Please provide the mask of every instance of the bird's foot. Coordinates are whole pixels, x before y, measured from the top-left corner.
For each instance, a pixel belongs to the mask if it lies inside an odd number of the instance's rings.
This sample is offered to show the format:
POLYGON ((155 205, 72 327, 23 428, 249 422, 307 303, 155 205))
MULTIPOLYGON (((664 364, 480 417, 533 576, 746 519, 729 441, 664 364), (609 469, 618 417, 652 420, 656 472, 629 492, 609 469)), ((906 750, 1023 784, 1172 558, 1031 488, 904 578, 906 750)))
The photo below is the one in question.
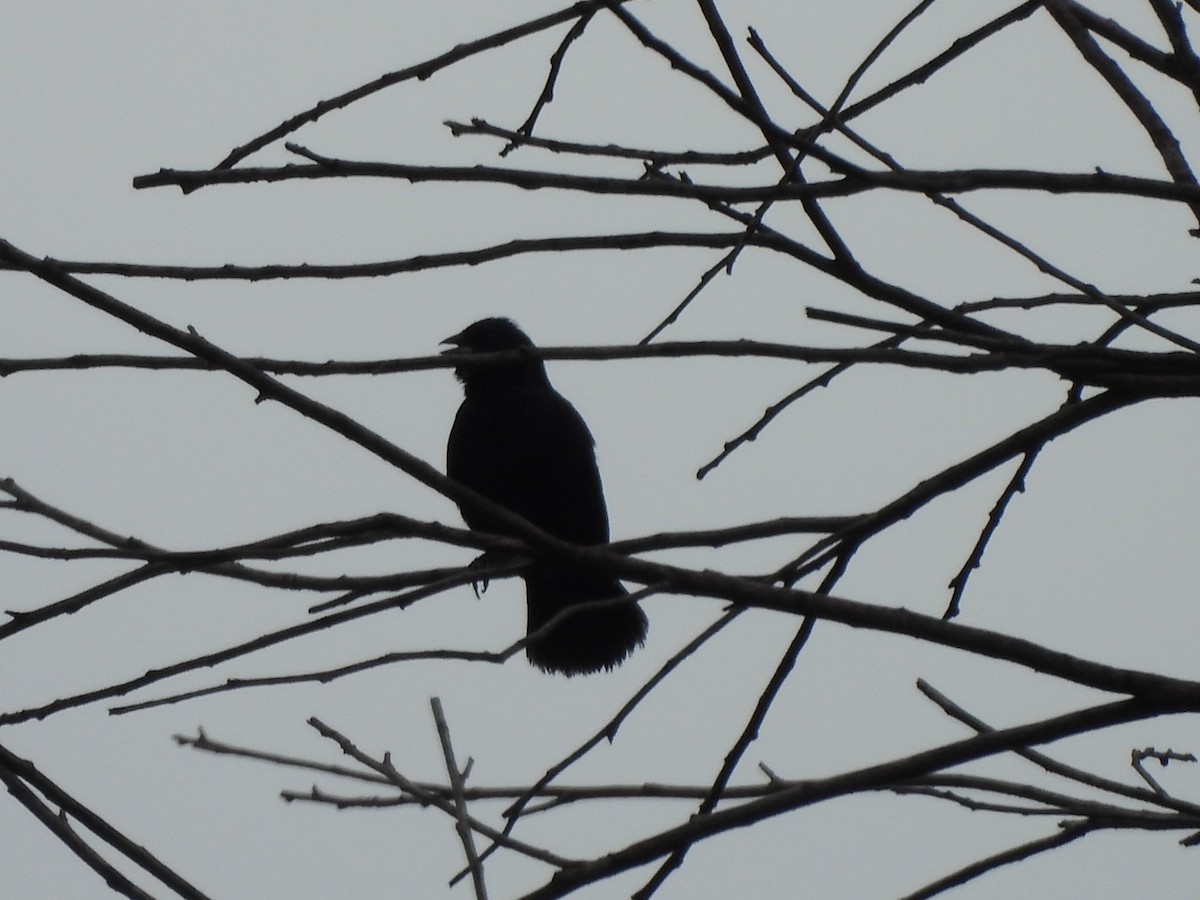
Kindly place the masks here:
POLYGON ((522 558, 495 551, 486 551, 469 563, 467 569, 471 571, 485 570, 487 575, 471 582, 477 600, 485 593, 490 583, 490 575, 498 574, 515 563, 521 562, 522 558))

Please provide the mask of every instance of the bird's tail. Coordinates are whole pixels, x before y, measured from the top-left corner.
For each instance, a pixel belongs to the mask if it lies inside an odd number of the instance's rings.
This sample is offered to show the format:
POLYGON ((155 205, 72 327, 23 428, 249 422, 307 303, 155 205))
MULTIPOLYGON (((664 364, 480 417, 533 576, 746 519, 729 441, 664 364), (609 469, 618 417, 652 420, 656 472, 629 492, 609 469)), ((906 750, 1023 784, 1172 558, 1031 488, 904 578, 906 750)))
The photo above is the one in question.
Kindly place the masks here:
MULTIPOLYGON (((592 673, 617 666, 635 649, 644 643, 648 620, 635 602, 629 602, 596 608, 579 610, 564 618, 547 633, 526 645, 526 654, 532 664, 546 671, 571 675, 592 673)), ((609 577, 576 570, 565 570, 535 565, 525 573, 528 616, 528 633, 532 634, 547 623, 562 610, 580 604, 624 597, 629 594, 620 583, 609 577)))

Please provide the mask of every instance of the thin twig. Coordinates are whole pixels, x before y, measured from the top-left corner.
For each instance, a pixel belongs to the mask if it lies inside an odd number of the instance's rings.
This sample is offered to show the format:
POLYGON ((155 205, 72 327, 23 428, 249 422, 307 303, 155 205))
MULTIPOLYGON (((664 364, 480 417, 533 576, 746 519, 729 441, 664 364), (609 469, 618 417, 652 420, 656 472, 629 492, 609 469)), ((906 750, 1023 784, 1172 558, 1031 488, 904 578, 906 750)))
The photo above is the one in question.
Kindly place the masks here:
POLYGON ((475 894, 477 900, 487 900, 487 893, 482 866, 475 847, 473 833, 469 820, 464 792, 464 776, 456 762, 447 722, 445 718, 440 698, 432 697, 430 701, 449 781, 451 787, 457 832, 462 843, 471 875, 475 894))
POLYGON ((980 860, 929 884, 917 891, 905 896, 904 900, 923 900, 982 876, 1002 866, 1022 861, 1040 853, 1055 849, 1087 835, 1096 828, 1086 822, 1062 826, 1058 832, 1041 839, 1022 844, 1008 850, 980 860))
POLYGON ((957 574, 951 580, 948 586, 951 590, 951 597, 942 618, 951 619, 958 615, 961 601, 971 573, 979 567, 989 541, 997 529, 1009 503, 1017 493, 1023 492, 1025 488, 1025 481, 1041 449, 1041 444, 1025 452, 1012 477, 989 513, 988 518, 971 552, 957 574))
MULTIPOLYGON (((526 138, 530 136, 543 109, 553 100, 555 87, 569 47, 583 34, 599 6, 598 5, 577 17, 551 58, 550 69, 545 84, 528 117, 517 130, 519 134, 526 138)), ((499 156, 504 157, 521 144, 511 142, 499 152, 499 156)))

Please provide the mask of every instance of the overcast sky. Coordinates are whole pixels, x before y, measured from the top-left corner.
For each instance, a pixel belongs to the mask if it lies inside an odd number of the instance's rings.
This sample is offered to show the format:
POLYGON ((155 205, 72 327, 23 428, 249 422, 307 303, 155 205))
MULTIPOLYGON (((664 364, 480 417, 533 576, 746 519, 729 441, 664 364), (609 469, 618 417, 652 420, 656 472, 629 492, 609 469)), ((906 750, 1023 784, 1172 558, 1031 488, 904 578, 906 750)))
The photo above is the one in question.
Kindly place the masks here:
MULTIPOLYGON (((132 178, 163 168, 209 168, 240 144, 315 102, 557 6, 550 3, 291 3, 8 5, 0 35, 0 236, 38 257, 197 265, 366 262, 485 246, 514 238, 656 229, 728 230, 729 225, 693 203, 364 179, 134 191, 132 178)), ((239 691, 114 718, 104 702, 0 730, 0 739, 214 898, 439 896, 463 860, 452 822, 434 810, 345 810, 281 801, 280 790, 308 790, 314 776, 175 747, 181 733, 341 764, 339 750, 304 723, 314 715, 415 779, 445 779, 428 698, 441 697, 460 759, 473 758, 472 784, 527 784, 594 732, 668 657, 721 614, 716 600, 652 597, 648 644, 616 673, 582 679, 550 678, 516 657, 501 667, 446 661, 390 666, 328 684, 239 691)), ((553 383, 580 408, 596 437, 615 539, 797 515, 862 513, 1058 406, 1065 387, 1047 374, 957 377, 863 366, 804 400, 702 482, 694 473, 768 406, 821 370, 787 361, 688 360, 551 363, 553 383)), ((109 530, 176 550, 229 546, 307 525, 388 511, 460 525, 454 505, 362 450, 223 374, 113 370, 19 373, 0 380, 0 477, 109 530)), ((1197 417, 1191 399, 1140 405, 1082 429, 1045 450, 968 589, 962 620, 1111 664, 1194 677, 1197 417)), ((535 255, 396 278, 245 282, 87 278, 124 301, 239 354, 313 360, 417 357, 482 315, 511 315, 542 345, 634 343, 651 330, 720 257, 712 249, 535 255)), ((910 168, 1010 167, 1165 176, 1152 147, 1045 14, 1032 17, 855 125, 910 168)), ((821 777, 967 736, 913 688, 921 676, 994 725, 1015 724, 1096 701, 1090 691, 913 641, 821 623, 735 782, 756 783, 760 760, 784 778, 821 777)), ((1053 821, 991 818, 927 799, 884 796, 835 801, 699 845, 658 896, 867 897, 900 895, 973 860, 1049 833, 1053 821)), ((176 574, 9 639, 0 648, 0 713, 28 708, 303 621, 313 597, 176 574)), ((618 735, 565 775, 564 783, 710 783, 797 626, 791 617, 761 612, 745 616, 642 705, 618 735)), ((448 135, 444 119, 519 126, 540 90, 561 27, 434 76, 386 90, 291 137, 323 155, 426 164, 497 164, 496 141, 448 135)), ((561 139, 681 149, 754 149, 756 131, 641 47, 614 21, 599 16, 573 51, 538 131, 561 139)), ((1106 292, 1188 290, 1199 273, 1183 207, 1125 199, 1041 197, 1013 192, 967 196, 963 204, 1106 292)), ((918 196, 871 196, 829 203, 829 214, 870 271, 941 303, 1045 293, 1063 287, 918 196)), ((146 689, 139 700, 239 677, 296 673, 412 648, 500 649, 522 634, 522 588, 504 581, 476 600, 469 588, 146 689)), ((837 281, 752 249, 664 335, 672 339, 753 338, 832 346, 878 339, 807 320, 806 304, 869 316, 882 312, 837 281)), ((863 550, 838 588, 839 595, 940 615, 954 576, 1012 471, 1007 467, 928 507, 863 550)), ((993 874, 953 896, 1190 896, 1200 865, 1175 834, 1113 833, 993 874)), ((752 25, 803 86, 825 102, 911 3, 722 2, 736 38, 752 25)), ((460 390, 447 369, 397 375, 286 380, 440 468, 460 390)), ((26 275, 0 273, 0 357, 176 352, 26 275)), ((12 898, 106 896, 104 885, 10 797, 0 801, 0 873, 12 898)), ((592 856, 685 818, 692 804, 635 802, 560 811, 522 823, 517 836, 568 855, 592 856)), ((854 97, 867 95, 1014 3, 941 1, 870 71, 854 97)), ((1057 757, 1131 783, 1130 748, 1200 750, 1198 723, 1175 716, 1053 747, 1057 757)), ((128 570, 129 562, 56 562, 0 554, 3 609, 32 610, 128 570)), ((409 541, 296 564, 302 572, 386 573, 466 562, 469 556, 409 541)), ((694 3, 663 0, 630 8, 703 65, 725 76, 694 3)), ((1094 339, 1111 317, 1088 311, 999 314, 993 321, 1051 341, 1094 339)), ((807 545, 793 541, 731 552, 675 554, 682 564, 758 573, 807 545)), ((546 867, 499 853, 487 868, 492 897, 515 896, 549 877, 546 867)), ((0 539, 77 547, 81 541, 24 515, 0 509, 0 539)), ((1187 152, 1200 139, 1193 101, 1182 90, 1153 90, 1187 152)), ((751 68, 776 119, 795 128, 813 120, 758 62, 751 68)), ((639 163, 582 163, 527 150, 509 158, 516 165, 636 175, 639 163)), ((1150 13, 1115 0, 1088 5, 1164 45, 1150 13)), ((1177 765, 1160 773, 1167 789, 1195 798, 1200 770, 1177 765)), ((640 869, 580 894, 626 897, 650 876, 640 869)), ((1005 777, 1033 777, 1029 767, 1006 758, 976 768, 1005 777)), ((810 241, 797 211, 780 210, 777 224, 810 241)), ((262 165, 298 160, 279 146, 251 158, 262 165)), ((740 180, 771 184, 778 174, 763 166, 740 180)), ((1195 317, 1163 318, 1196 339, 1195 317)), ((326 789, 370 793, 326 778, 326 789)))

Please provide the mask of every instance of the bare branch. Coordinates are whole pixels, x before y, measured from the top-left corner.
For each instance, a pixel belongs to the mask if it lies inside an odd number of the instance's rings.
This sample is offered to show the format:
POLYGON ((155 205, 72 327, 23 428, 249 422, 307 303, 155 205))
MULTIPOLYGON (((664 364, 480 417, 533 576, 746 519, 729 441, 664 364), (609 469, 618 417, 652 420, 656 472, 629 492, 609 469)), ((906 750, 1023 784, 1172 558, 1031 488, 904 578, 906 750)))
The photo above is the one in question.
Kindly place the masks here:
POLYGON ((487 892, 482 867, 475 846, 464 794, 464 774, 458 768, 440 698, 432 697, 431 706, 452 792, 457 830, 466 855, 477 900, 486 900, 487 892))
POLYGON ((489 51, 524 37, 591 14, 600 7, 612 3, 623 3, 627 0, 583 0, 554 13, 537 18, 477 40, 459 45, 444 53, 398 71, 384 75, 374 81, 324 101, 311 108, 288 119, 276 127, 235 149, 217 165, 217 169, 229 169, 253 153, 333 111, 342 108, 393 85, 412 80, 424 81, 439 71, 472 56, 489 51))
POLYGON ((109 886, 131 898, 150 898, 149 894, 139 888, 107 862, 79 837, 68 821, 69 815, 143 871, 154 877, 185 900, 208 900, 207 896, 86 806, 81 803, 38 770, 33 763, 17 756, 4 747, 0 747, 0 777, 10 792, 82 860, 100 874, 109 886), (56 815, 50 808, 51 804, 60 808, 56 815))

